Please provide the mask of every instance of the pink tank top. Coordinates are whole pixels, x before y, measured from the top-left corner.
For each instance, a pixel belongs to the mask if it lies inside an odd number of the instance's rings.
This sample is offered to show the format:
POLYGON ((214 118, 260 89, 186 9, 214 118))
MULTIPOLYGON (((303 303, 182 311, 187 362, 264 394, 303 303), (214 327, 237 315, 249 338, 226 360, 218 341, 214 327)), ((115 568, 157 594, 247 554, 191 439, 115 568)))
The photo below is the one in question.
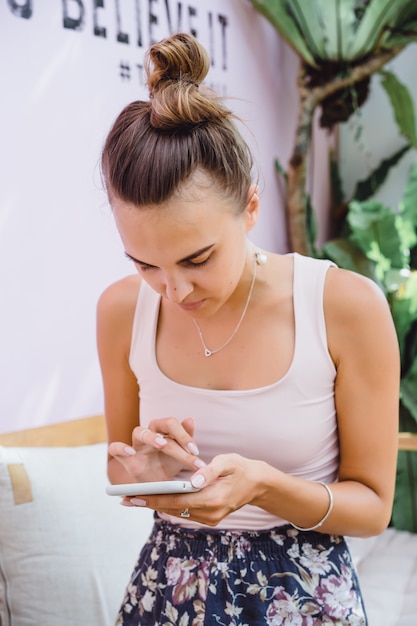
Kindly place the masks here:
MULTIPOLYGON (((294 280, 293 291, 295 318, 295 348, 292 362, 285 376, 273 384, 265 387, 247 390, 218 390, 198 388, 177 383, 165 376, 159 369, 155 354, 155 341, 160 302, 160 296, 143 281, 140 289, 134 320, 129 363, 140 385, 140 423, 146 427, 151 419, 170 415, 182 419, 192 415, 195 422, 195 437, 202 457, 207 463, 216 455, 224 453, 237 453, 248 458, 262 460, 286 473, 313 481, 334 482, 337 478, 339 450, 334 394, 335 368, 328 351, 323 306, 323 292, 326 273, 332 262, 294 255, 294 280)), ((288 522, 252 505, 246 505, 225 518, 216 528, 256 530, 267 529, 288 522)), ((184 527, 201 527, 199 523, 162 514, 160 516, 184 527)), ((188 478, 188 472, 180 477, 188 478)))

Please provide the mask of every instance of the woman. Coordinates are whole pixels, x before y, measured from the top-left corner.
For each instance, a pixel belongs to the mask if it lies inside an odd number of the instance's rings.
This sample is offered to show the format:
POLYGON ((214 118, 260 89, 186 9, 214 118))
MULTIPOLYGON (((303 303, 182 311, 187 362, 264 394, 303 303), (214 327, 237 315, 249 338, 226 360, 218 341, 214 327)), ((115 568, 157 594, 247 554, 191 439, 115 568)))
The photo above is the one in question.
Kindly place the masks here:
POLYGON ((102 170, 108 196, 127 257, 133 261, 138 273, 113 284, 103 293, 98 306, 98 346, 103 378, 109 445, 108 475, 113 484, 189 477, 199 491, 192 493, 127 497, 121 502, 128 506, 147 506, 155 511, 155 527, 137 562, 120 611, 117 624, 240 624, 367 624, 360 590, 343 535, 369 536, 382 532, 389 522, 395 481, 399 384, 399 359, 395 331, 385 297, 371 281, 326 262, 293 254, 279 255, 257 249, 247 238, 259 215, 258 189, 251 179, 252 159, 229 110, 202 83, 210 66, 206 52, 192 36, 178 34, 150 47, 148 58, 149 101, 131 103, 120 114, 109 133, 102 153, 102 170))

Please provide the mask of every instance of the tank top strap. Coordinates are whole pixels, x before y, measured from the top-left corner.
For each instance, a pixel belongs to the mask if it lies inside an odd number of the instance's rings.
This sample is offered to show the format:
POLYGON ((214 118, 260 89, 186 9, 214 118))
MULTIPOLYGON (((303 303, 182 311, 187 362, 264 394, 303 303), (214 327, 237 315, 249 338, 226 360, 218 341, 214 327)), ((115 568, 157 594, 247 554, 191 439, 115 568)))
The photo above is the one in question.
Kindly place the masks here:
POLYGON ((160 295, 156 292, 144 281, 142 281, 139 290, 134 317, 132 332, 129 360, 130 365, 134 371, 142 355, 155 355, 155 345, 156 329, 159 315, 160 299, 160 295))
POLYGON ((315 355, 322 354, 329 363, 333 367, 328 350, 327 337, 324 309, 324 288, 326 275, 329 268, 336 265, 333 262, 309 257, 294 253, 294 270, 293 293, 295 324, 295 350, 294 359, 304 370, 306 366, 314 366, 309 357, 315 355))

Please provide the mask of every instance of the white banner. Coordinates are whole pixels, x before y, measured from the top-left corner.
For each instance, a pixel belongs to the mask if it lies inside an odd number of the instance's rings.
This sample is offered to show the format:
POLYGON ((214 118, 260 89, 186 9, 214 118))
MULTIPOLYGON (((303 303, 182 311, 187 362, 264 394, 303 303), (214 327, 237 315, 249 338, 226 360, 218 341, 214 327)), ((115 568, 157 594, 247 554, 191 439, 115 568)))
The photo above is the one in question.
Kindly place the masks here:
POLYGON ((95 343, 95 308, 100 293, 111 282, 134 271, 124 256, 102 187, 98 163, 103 140, 115 116, 130 100, 147 98, 143 73, 143 56, 150 43, 178 30, 194 33, 210 52, 212 63, 208 81, 223 95, 232 97, 229 104, 244 121, 243 131, 253 149, 260 175, 260 185, 263 207, 260 222, 253 234, 254 242, 277 251, 286 251, 286 229, 280 189, 273 166, 277 156, 285 163, 291 153, 297 108, 296 77, 298 58, 279 38, 275 30, 244 0, 177 1, 171 0, 0 0, 0 74, 1 78, 0 125, 0 295, 1 299, 0 352, 0 430, 4 432, 88 415, 103 411, 101 382, 95 343))

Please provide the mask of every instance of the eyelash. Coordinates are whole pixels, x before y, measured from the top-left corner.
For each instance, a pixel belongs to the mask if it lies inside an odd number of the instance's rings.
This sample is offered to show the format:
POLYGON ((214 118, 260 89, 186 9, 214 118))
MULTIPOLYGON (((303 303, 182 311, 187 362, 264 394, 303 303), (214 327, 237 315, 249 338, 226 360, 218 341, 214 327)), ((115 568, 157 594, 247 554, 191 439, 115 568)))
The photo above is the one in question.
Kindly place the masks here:
MULTIPOLYGON (((188 261, 183 264, 189 267, 194 268, 203 266, 209 262, 210 258, 209 256, 208 258, 200 262, 188 261)), ((134 261, 133 262, 137 265, 138 265, 141 271, 148 271, 152 269, 155 269, 154 266, 143 264, 138 263, 134 261)), ((129 256, 127 258, 131 260, 129 256)))
POLYGON ((199 262, 196 262, 190 261, 185 264, 190 267, 199 267, 205 265, 210 259, 210 257, 208 257, 208 258, 204 260, 199 262))
MULTIPOLYGON (((195 262, 189 261, 183 264, 187 266, 185 267, 195 268, 200 267, 206 264, 209 260, 210 259, 206 259, 203 261, 199 262, 195 262)), ((147 271, 155 268, 152 266, 140 264, 139 266, 142 272, 143 271, 147 271)))

